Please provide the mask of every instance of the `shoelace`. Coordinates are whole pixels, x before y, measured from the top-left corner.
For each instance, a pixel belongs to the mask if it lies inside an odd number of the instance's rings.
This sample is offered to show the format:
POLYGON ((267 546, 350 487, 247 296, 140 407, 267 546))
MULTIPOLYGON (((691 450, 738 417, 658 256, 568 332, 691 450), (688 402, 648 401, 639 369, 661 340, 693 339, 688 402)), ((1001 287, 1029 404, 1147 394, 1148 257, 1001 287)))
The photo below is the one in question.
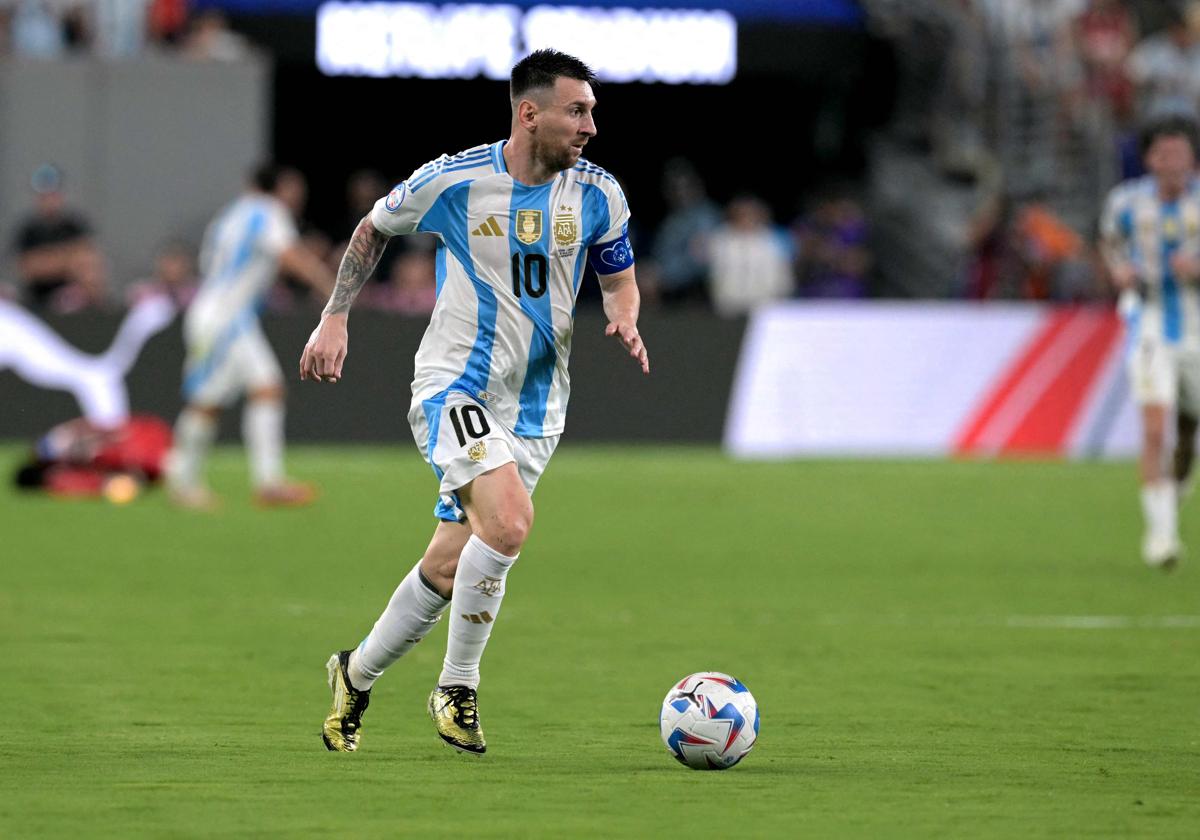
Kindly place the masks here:
POLYGON ((350 708, 345 716, 343 725, 345 729, 355 730, 361 726, 361 716, 368 706, 370 697, 370 690, 361 691, 354 688, 349 682, 348 677, 343 675, 347 692, 351 701, 350 708))
POLYGON ((472 728, 476 725, 476 694, 474 690, 465 686, 454 686, 447 689, 448 701, 452 705, 454 721, 457 725, 472 728))

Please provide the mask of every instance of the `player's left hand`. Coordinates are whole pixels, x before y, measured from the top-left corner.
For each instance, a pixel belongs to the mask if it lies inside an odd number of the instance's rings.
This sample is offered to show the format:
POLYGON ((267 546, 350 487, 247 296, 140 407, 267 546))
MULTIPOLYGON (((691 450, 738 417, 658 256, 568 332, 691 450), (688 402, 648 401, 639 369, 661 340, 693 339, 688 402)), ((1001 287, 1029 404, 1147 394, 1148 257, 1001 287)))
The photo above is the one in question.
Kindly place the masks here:
POLYGON ((649 374, 650 370, 647 350, 636 327, 636 325, 612 322, 607 325, 605 332, 606 336, 617 336, 632 358, 638 361, 644 374, 649 374))

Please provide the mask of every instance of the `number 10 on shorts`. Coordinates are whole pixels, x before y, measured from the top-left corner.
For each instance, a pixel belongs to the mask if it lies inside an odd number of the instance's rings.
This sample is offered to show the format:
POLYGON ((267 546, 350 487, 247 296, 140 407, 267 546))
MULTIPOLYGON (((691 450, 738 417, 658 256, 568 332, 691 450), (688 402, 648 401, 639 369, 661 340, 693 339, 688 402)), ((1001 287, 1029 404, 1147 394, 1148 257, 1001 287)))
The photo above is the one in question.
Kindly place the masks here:
POLYGON ((466 446, 468 439, 477 440, 487 435, 491 430, 483 411, 479 406, 473 405, 454 406, 448 412, 459 446, 466 446))

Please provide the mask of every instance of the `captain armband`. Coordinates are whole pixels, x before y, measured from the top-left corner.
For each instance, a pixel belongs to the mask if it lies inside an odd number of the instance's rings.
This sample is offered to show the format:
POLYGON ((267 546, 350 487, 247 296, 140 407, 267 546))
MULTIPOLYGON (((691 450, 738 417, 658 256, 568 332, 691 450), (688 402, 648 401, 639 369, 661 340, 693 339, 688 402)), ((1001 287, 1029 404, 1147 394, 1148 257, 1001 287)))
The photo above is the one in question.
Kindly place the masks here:
POLYGON ((627 232, 623 230, 620 237, 612 241, 591 246, 588 252, 589 262, 598 275, 607 275, 616 273, 633 266, 635 261, 633 252, 627 232))

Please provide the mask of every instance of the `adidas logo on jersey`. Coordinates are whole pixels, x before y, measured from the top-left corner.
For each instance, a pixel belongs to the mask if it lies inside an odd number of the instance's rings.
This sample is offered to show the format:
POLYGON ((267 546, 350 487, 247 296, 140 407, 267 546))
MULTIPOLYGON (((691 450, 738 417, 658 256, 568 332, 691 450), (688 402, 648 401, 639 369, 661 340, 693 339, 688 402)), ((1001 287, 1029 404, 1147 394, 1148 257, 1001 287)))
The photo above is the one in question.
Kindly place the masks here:
POLYGON ((489 216, 487 220, 480 226, 471 232, 473 236, 500 236, 504 235, 494 216, 489 216))

